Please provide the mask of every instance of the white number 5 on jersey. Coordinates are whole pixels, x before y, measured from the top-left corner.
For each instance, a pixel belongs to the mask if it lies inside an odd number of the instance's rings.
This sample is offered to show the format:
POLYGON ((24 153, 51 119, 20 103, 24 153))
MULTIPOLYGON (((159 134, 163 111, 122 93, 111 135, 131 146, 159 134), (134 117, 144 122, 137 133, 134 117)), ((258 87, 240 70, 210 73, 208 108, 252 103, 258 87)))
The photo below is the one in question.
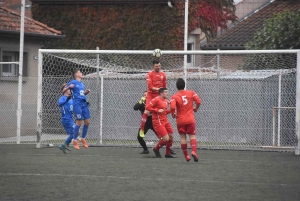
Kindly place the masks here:
POLYGON ((185 94, 183 97, 182 95, 183 105, 187 105, 188 103, 188 101, 185 94))

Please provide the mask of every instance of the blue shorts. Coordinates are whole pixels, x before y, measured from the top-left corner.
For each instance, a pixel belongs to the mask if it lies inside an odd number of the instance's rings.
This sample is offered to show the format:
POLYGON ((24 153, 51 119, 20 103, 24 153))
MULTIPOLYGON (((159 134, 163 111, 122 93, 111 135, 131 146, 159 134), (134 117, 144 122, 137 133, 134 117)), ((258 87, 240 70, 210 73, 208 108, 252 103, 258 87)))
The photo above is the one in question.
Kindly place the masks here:
POLYGON ((71 120, 68 119, 62 119, 62 124, 68 135, 73 135, 75 126, 75 124, 72 118, 71 120))
POLYGON ((90 119, 90 115, 89 106, 88 106, 86 101, 82 101, 82 102, 73 105, 73 112, 75 116, 76 120, 81 120, 90 119))

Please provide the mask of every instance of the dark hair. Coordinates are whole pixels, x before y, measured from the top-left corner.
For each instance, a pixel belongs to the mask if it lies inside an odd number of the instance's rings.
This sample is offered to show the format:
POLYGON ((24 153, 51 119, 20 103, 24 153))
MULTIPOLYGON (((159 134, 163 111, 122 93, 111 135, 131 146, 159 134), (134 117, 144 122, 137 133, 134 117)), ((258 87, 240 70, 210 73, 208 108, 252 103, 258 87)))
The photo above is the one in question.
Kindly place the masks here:
POLYGON ((72 76, 75 80, 75 74, 79 71, 81 71, 79 69, 75 69, 74 71, 73 69, 72 76))
POLYGON ((158 93, 160 94, 164 92, 164 91, 168 89, 166 88, 159 88, 158 93))
POLYGON ((147 90, 142 93, 149 92, 147 90))
POLYGON ((153 67, 155 64, 159 64, 161 62, 157 59, 156 59, 154 60, 153 61, 153 67))
POLYGON ((61 86, 61 90, 62 92, 67 85, 67 83, 65 83, 61 86))
POLYGON ((176 83, 176 86, 178 90, 183 90, 185 87, 185 83, 184 79, 180 78, 179 78, 176 83))

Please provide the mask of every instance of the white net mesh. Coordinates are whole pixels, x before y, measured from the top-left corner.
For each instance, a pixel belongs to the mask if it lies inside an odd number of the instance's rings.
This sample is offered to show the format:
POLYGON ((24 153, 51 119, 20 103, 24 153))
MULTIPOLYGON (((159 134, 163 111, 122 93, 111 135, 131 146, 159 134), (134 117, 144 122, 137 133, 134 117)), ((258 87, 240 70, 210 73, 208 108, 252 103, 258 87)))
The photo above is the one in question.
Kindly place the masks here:
MULTIPOLYGON (((295 107, 296 101, 296 54, 222 54, 222 50, 218 55, 195 52, 187 56, 187 63, 186 78, 184 71, 184 55, 165 51, 160 59, 162 68, 167 75, 167 85, 170 96, 176 92, 176 79, 180 77, 187 79, 187 88, 196 91, 202 100, 202 104, 196 115, 197 136, 199 148, 226 149, 236 149, 265 150, 270 148, 275 149, 293 150, 297 141, 295 130, 295 109, 280 111, 280 121, 276 121, 276 126, 272 115, 273 107, 295 107), (280 138, 280 144, 274 144, 274 127, 281 129, 280 138)), ((137 135, 141 114, 133 109, 134 104, 138 102, 142 94, 147 88, 145 76, 151 69, 153 57, 151 50, 138 53, 83 53, 53 53, 44 51, 42 58, 42 105, 39 109, 41 113, 40 123, 41 144, 55 144, 60 143, 67 137, 60 121, 60 115, 57 101, 60 96, 60 86, 71 79, 71 70, 80 69, 85 76, 84 81, 85 87, 92 90, 87 99, 90 103, 91 123, 87 137, 88 143, 92 145, 118 145, 139 146, 137 135)), ((175 131, 174 147, 179 146, 179 136, 176 130, 175 119, 168 117, 175 131)), ((157 138, 150 130, 145 139, 148 142, 156 142, 157 138)))

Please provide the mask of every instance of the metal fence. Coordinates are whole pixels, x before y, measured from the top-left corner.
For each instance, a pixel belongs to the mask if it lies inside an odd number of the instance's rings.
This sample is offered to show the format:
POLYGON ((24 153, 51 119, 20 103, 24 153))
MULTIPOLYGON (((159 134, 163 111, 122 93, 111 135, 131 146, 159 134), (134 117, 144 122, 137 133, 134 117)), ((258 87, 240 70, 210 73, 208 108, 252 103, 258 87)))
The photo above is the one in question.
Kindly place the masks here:
MULTIPOLYGON (((297 75, 295 68, 289 68, 278 70, 264 70, 260 69, 250 70, 230 69, 230 65, 222 60, 222 54, 219 58, 212 55, 205 56, 201 54, 202 59, 198 61, 203 65, 197 68, 191 68, 184 71, 182 66, 173 67, 183 60, 177 55, 177 61, 172 63, 166 70, 168 80, 167 84, 170 96, 176 92, 175 82, 178 77, 186 78, 188 88, 197 92, 202 101, 199 111, 195 114, 197 129, 197 139, 200 148, 215 149, 264 150, 276 150, 294 151, 298 144, 297 135, 296 103, 297 75), (282 108, 274 111, 274 107, 282 108)), ((124 69, 114 63, 115 69, 105 70, 107 66, 101 59, 92 64, 98 55, 93 52, 93 59, 91 53, 83 54, 65 53, 58 56, 51 54, 40 54, 40 76, 36 78, 29 78, 23 85, 23 97, 28 97, 22 99, 22 114, 21 143, 38 143, 38 147, 50 144, 58 144, 64 141, 66 134, 60 122, 60 115, 57 100, 61 96, 60 89, 61 84, 70 81, 69 69, 82 68, 86 75, 83 81, 86 88, 92 89, 87 99, 90 103, 91 116, 91 122, 87 138, 89 145, 99 146, 103 145, 122 146, 140 146, 136 140, 141 114, 133 109, 133 105, 137 103, 146 87, 145 74, 148 70, 144 68, 137 70, 128 70, 124 73, 124 69)), ((15 143, 16 126, 16 102, 10 101, 2 101, 11 96, 16 100, 17 82, 1 82, 0 110, 5 118, 1 118, 0 124, 7 128, 5 133, 0 136, 0 143, 15 143)), ((157 141, 156 135, 150 130, 145 139, 148 143, 157 141)), ((179 146, 179 136, 175 131, 174 147, 179 146)), ((176 132, 175 120, 170 117, 169 119, 176 132)), ((226 61, 230 64, 230 56, 226 55, 226 61)), ((195 67, 197 62, 197 56, 194 52, 195 67)), ((161 62, 167 64, 166 59, 161 62)), ((119 60, 115 55, 114 59, 119 60)), ((142 60, 138 61, 143 65, 142 60)), ((126 62, 130 63, 127 58, 126 62)))

